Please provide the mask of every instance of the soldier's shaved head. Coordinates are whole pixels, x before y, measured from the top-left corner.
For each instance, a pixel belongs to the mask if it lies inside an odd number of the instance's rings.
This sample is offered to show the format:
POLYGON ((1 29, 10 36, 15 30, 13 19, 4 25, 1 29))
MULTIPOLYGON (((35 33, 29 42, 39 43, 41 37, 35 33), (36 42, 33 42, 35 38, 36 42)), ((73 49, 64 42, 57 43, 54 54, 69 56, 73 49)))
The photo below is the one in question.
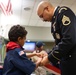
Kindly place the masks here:
POLYGON ((47 1, 42 1, 38 4, 37 11, 37 15, 44 21, 51 21, 52 17, 53 16, 55 7, 49 2, 47 1))
POLYGON ((37 11, 37 15, 38 13, 38 12, 43 10, 44 8, 49 7, 53 7, 51 3, 46 1, 42 1, 38 4, 37 11))

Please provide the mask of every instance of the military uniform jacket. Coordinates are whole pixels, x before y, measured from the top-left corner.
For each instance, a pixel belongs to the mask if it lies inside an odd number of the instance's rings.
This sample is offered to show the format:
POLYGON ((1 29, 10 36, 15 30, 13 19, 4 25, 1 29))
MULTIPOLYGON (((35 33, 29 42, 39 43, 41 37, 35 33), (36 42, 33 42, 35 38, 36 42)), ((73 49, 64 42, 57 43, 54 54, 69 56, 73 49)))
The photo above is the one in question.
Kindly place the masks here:
MULTIPOLYGON (((73 14, 72 10, 67 7, 63 6, 64 7, 57 7, 57 8, 54 13, 54 15, 52 19, 51 32, 55 40, 55 46, 53 48, 51 53, 49 54, 48 59, 53 63, 57 63, 59 61, 63 63, 64 64, 66 64, 63 66, 66 66, 64 69, 66 68, 67 71, 70 66, 71 68, 72 69, 68 70, 72 72, 73 66, 74 68, 73 64, 76 64, 76 57, 75 59, 76 54, 75 56, 76 50, 76 17, 74 13, 73 14), (75 61, 74 62, 74 63, 71 62, 75 61), (69 64, 70 63, 72 64, 69 64)), ((61 74, 64 75, 71 75, 67 73, 68 74, 64 73, 66 74, 61 74)), ((75 66, 76 68, 76 65, 75 66)))
POLYGON ((25 54, 20 55, 22 49, 20 48, 16 48, 13 50, 8 51, 4 62, 3 71, 3 75, 29 75, 34 71, 36 66, 33 62, 29 60, 25 54))

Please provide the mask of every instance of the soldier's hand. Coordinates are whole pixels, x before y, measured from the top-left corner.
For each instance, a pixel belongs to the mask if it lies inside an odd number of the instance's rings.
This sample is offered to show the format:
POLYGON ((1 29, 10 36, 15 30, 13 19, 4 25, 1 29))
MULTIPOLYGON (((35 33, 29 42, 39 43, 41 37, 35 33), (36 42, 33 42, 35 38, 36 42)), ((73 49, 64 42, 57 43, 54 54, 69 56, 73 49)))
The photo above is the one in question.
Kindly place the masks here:
POLYGON ((40 53, 36 53, 36 57, 37 56, 41 58, 44 56, 40 53))
POLYGON ((43 65, 45 65, 49 63, 48 56, 47 56, 43 57, 43 58, 40 64, 43 65))

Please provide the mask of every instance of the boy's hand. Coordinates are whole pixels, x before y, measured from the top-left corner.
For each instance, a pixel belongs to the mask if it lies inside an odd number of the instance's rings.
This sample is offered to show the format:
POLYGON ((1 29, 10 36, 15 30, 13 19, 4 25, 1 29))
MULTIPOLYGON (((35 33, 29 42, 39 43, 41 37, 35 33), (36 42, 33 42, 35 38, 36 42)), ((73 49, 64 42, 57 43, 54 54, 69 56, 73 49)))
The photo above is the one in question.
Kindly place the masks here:
POLYGON ((37 56, 41 58, 44 56, 40 53, 36 53, 36 57, 37 56))
POLYGON ((49 55, 47 53, 46 51, 42 51, 40 52, 42 56, 42 58, 49 55))
POLYGON ((36 56, 43 58, 43 57, 48 56, 47 52, 43 51, 39 52, 41 53, 36 53, 36 56))

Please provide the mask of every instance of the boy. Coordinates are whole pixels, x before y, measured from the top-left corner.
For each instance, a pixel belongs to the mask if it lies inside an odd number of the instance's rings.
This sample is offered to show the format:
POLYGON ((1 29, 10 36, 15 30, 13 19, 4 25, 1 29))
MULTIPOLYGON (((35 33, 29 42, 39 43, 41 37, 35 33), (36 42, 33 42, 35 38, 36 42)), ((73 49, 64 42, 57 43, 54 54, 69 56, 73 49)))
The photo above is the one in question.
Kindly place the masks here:
MULTIPOLYGON (((11 29, 10 29, 8 34, 9 40, 9 42, 6 46, 7 50, 5 51, 7 52, 4 62, 3 71, 3 75, 29 75, 37 68, 39 64, 42 59, 43 58, 39 58, 37 62, 35 63, 34 63, 28 59, 22 47, 23 46, 26 39, 27 32, 24 27, 23 27, 19 25, 14 25, 16 26, 11 27, 11 29)), ((34 55, 36 55, 35 53, 34 55)), ((32 55, 33 57, 33 54, 32 55)))

